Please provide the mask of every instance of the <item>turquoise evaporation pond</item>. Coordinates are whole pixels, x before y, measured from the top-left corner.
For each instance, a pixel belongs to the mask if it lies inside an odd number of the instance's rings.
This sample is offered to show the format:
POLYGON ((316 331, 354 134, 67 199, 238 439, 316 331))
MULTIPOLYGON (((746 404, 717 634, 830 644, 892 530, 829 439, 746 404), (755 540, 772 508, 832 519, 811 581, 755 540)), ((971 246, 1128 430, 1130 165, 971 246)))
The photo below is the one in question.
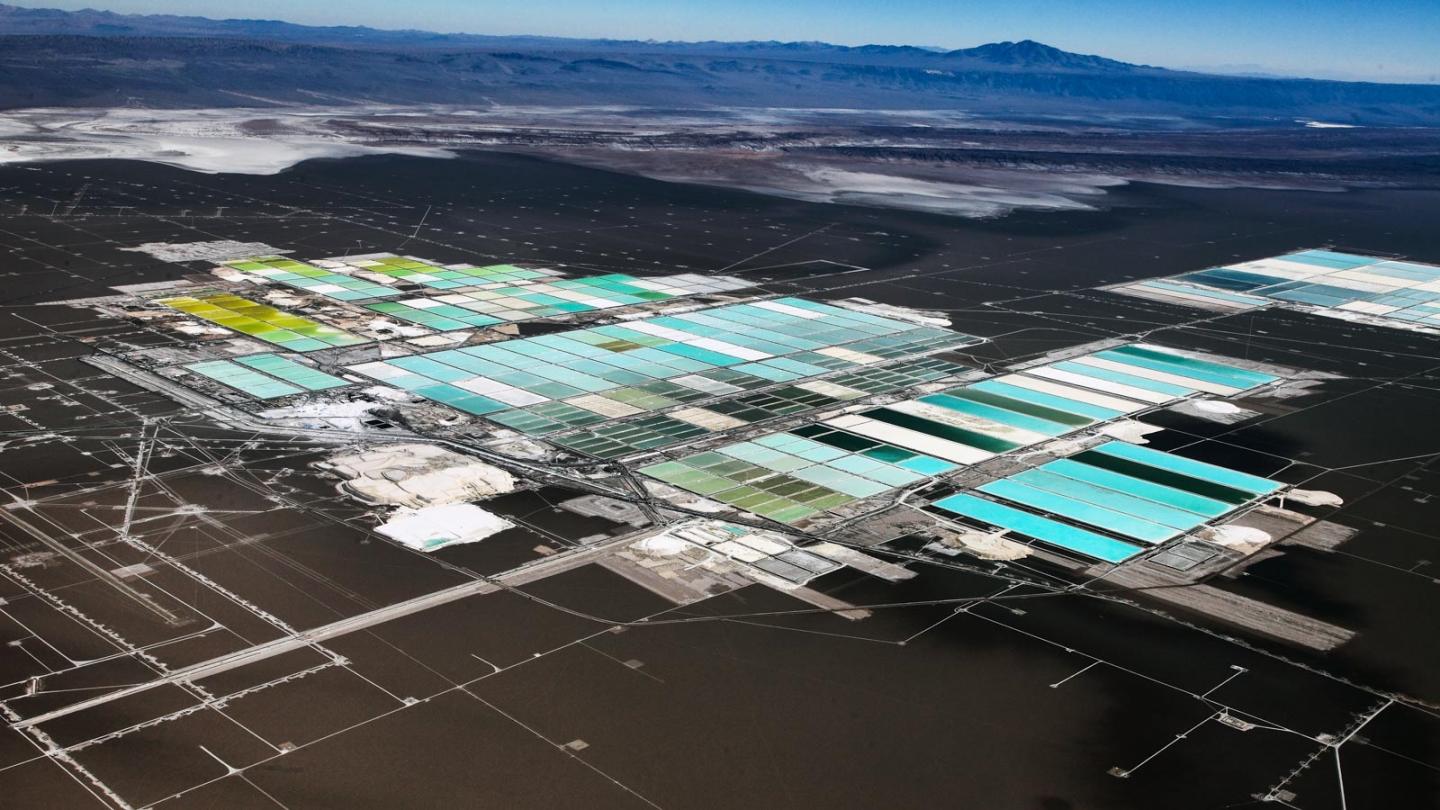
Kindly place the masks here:
POLYGON ((1097 452, 1226 486, 1259 496, 1276 492, 1282 485, 1273 481, 1215 465, 1196 461, 1180 456, 1119 441, 1113 441, 1092 449, 1097 452))
MULTIPOLYGON (((1230 292, 1202 287, 1195 287, 1178 284, 1162 279, 1143 281, 1140 285, 1166 291, 1211 298, 1216 300, 1254 306, 1262 305, 1266 303, 1263 297, 1240 295, 1230 292)), ((1196 274, 1188 274, 1179 278, 1187 280, 1196 274)))
POLYGON ((1012 479, 1000 479, 978 487, 980 492, 1022 505, 1074 520, 1151 544, 1161 543, 1180 534, 1179 530, 1164 525, 1022 484, 1012 479))
POLYGON ((1198 514, 1162 504, 1112 489, 1049 472, 1042 469, 1032 469, 1014 475, 1007 479, 1059 496, 1101 507, 1122 514, 1137 517, 1151 523, 1182 531, 1190 530, 1204 522, 1204 518, 1198 514))
POLYGON ((1316 249, 1298 252, 1278 257, 1284 260, 1291 261, 1339 270, 1351 269, 1375 263, 1380 260, 1376 258, 1316 249))
POLYGON ((971 388, 1001 395, 1043 406, 1065 411, 1094 420, 1105 420, 1122 416, 1123 412, 1036 391, 996 380, 983 380, 970 385, 971 388))
POLYGON ((899 411, 884 407, 860 412, 860 416, 920 433, 993 453, 1000 453, 1015 449, 1021 446, 1018 442, 963 428, 926 419, 907 412, 899 411))
POLYGON ((1055 369, 1157 393, 1173 397, 1182 397, 1194 393, 1194 389, 1173 384, 1149 379, 1103 368, 1070 361, 1060 361, 1050 365, 1055 369))
POLYGON ((1408 281, 1425 282, 1440 279, 1440 267, 1393 261, 1384 261, 1365 267, 1364 272, 1408 281))
POLYGON ((1281 283, 1289 279, 1283 277, 1266 275, 1254 272, 1225 267, 1221 267, 1186 274, 1180 277, 1185 280, 1200 280, 1218 287, 1244 292, 1281 283))
POLYGON ((1169 279, 1151 279, 1127 286, 1137 290, 1147 289, 1184 296, 1196 296, 1256 307, 1272 302, 1289 303, 1332 309, 1360 301, 1400 309, 1375 315, 1380 318, 1401 321, 1423 321, 1433 313, 1416 305, 1432 300, 1433 291, 1416 289, 1421 285, 1440 279, 1440 267, 1409 262, 1323 250, 1308 250, 1274 257, 1275 260, 1310 266, 1312 275, 1299 279, 1272 274, 1263 267, 1220 266, 1182 274, 1169 279), (1355 289, 1339 281, 1338 273, 1352 270, 1371 276, 1386 277, 1404 286, 1388 290, 1375 289, 1367 290, 1355 289), (1410 297, 1417 292, 1421 297, 1410 297))
POLYGON ((1156 371, 1180 375, 1203 381, 1245 389, 1267 384, 1276 380, 1275 376, 1138 346, 1128 345, 1096 353, 1100 357, 1156 371))
POLYGON ((964 493, 958 493, 932 504, 942 510, 1017 533, 1051 545, 1070 550, 1111 563, 1121 562, 1140 552, 1140 547, 964 493))
MULTIPOLYGON (((977 487, 978 495, 964 493, 937 501, 932 506, 1095 558, 1116 562, 1138 553, 1139 544, 1158 545, 1231 513, 1253 499, 1273 493, 1284 485, 1261 477, 1116 440, 1078 454, 1075 458, 1057 460, 977 487), (1066 521, 1095 529, 1090 531, 1066 521)), ((1271 376, 1240 369, 1241 375, 1226 375, 1216 382, 1242 388, 1269 382, 1271 376)), ((992 393, 1022 395, 1020 387, 991 384, 992 393)), ((1141 349, 1135 356, 1144 360, 1159 351, 1141 349)), ((1188 371, 1177 363, 1175 373, 1188 371)))
POLYGON ((206 361, 188 364, 184 368, 258 399, 269 399, 301 393, 302 389, 298 387, 229 361, 206 361))
POLYGON ((938 406, 953 411, 986 419, 1013 427, 1052 436, 1071 431, 1076 428, 1026 414, 961 398, 944 393, 918 397, 918 401, 938 406))
POLYGON ((980 340, 975 337, 793 298, 718 306, 703 310, 411 356, 352 366, 353 370, 474 414, 496 413, 495 421, 515 420, 510 411, 539 413, 549 402, 589 393, 653 411, 667 406, 663 392, 647 399, 623 388, 650 386, 687 375, 702 374, 715 386, 729 374, 743 387, 858 368, 864 364, 815 351, 839 346, 892 360, 980 340), (475 385, 496 396, 474 397, 462 392, 475 385), (518 389, 532 396, 519 396, 503 387, 518 389))
POLYGON ((311 391, 320 391, 350 385, 347 381, 284 357, 273 354, 262 354, 237 358, 236 362, 311 391))
POLYGON ((1236 506, 1176 488, 1159 484, 1068 459, 1060 459, 1036 468, 1099 486, 1120 491, 1190 512, 1205 518, 1214 518, 1232 511, 1236 506))
POLYGON ((1362 292, 1324 285, 1303 285, 1291 288, 1277 288, 1263 293, 1270 298, 1331 308, 1356 301, 1363 301, 1373 297, 1373 293, 1362 292), (1337 294, 1337 290, 1344 290, 1345 294, 1337 294))

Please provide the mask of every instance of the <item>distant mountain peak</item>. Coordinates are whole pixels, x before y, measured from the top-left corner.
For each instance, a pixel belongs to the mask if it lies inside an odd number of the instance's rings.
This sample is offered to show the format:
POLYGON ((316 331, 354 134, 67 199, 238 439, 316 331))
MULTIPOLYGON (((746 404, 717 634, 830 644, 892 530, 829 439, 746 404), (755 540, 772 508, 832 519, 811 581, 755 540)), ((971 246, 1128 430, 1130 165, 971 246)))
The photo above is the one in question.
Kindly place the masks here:
POLYGON ((1027 39, 1016 42, 1005 41, 949 52, 948 57, 960 57, 982 61, 990 64, 1029 69, 1042 69, 1046 68, 1073 71, 1128 72, 1157 69, 1092 55, 1075 53, 1033 40, 1027 39))

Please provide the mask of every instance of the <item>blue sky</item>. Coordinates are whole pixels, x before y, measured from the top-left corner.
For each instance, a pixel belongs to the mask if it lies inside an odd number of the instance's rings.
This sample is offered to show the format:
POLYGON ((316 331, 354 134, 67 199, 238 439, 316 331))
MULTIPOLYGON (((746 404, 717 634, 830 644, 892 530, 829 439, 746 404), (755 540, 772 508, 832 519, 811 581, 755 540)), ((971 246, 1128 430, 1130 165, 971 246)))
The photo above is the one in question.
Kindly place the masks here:
POLYGON ((1166 67, 1216 68, 1332 78, 1440 82, 1440 0, 538 0, 530 2, 475 0, 251 0, 242 3, 190 0, 22 0, 24 5, 66 8, 98 7, 121 12, 261 17, 311 24, 347 24, 489 34, 533 34, 634 39, 820 40, 844 44, 912 44, 959 48, 1000 40, 1034 39, 1066 49, 1166 67))

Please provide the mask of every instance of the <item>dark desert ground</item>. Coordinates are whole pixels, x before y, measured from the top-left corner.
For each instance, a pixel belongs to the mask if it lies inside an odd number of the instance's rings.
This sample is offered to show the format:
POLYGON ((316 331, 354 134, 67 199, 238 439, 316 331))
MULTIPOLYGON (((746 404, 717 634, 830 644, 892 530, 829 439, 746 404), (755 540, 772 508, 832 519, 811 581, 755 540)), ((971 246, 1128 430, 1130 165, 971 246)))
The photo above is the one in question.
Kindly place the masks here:
MULTIPOLYGON (((349 616, 538 558, 534 549, 622 528, 553 509, 568 493, 546 488, 491 502, 517 529, 424 557, 375 539, 359 510, 309 467, 324 446, 226 431, 170 401, 79 361, 108 345, 151 345, 164 335, 52 303, 109 294, 111 285, 169 281, 196 271, 122 249, 151 241, 257 240, 312 256, 401 249, 448 261, 522 261, 583 271, 737 273, 773 292, 825 299, 848 296, 948 313, 955 329, 992 339, 964 359, 988 368, 1108 336, 1163 337, 1168 344, 1330 372, 1337 378, 1271 412, 1228 427, 1163 413, 1155 446, 1343 495, 1344 507, 1312 509, 1359 532, 1335 552, 1294 547, 1217 583, 1360 631, 1355 641, 1321 656, 1147 602, 1143 593, 1055 594, 980 564, 916 561, 924 576, 896 586, 842 572, 816 584, 875 614, 853 623, 756 586, 679 609, 593 564, 503 593, 480 594, 333 641, 343 667, 302 649, 200 684, 226 701, 150 726, 194 699, 167 687, 48 723, 43 730, 131 807, 785 807, 1194 808, 1248 806, 1279 784, 1302 809, 1426 807, 1440 799, 1440 683, 1435 570, 1440 337, 1275 310, 1225 317, 1096 291, 1095 287, 1323 245, 1440 263, 1440 191, 1420 187, 1308 191, 1131 184, 1109 188, 1093 210, 1021 210, 986 219, 798 200, 642 177, 525 155, 463 151, 450 160, 389 156, 307 161, 272 176, 210 175, 130 160, 0 166, 0 405, 29 404, 0 414, 5 491, 70 532, 110 532, 141 431, 161 432, 139 531, 184 564, 146 578, 175 611, 200 607, 218 626, 165 627, 64 560, 26 568, 14 560, 36 548, 15 525, 0 528, 7 563, 0 570, 0 682, 11 709, 38 715, 70 695, 19 696, 30 675, 85 660, 46 688, 88 690, 147 677, 105 637, 115 632, 172 668, 349 616), (104 620, 95 628, 28 593, 28 580, 104 620), (1249 730, 1208 721, 1221 713, 1245 716, 1249 730), (1338 756, 1314 739, 1352 735, 1338 756)), ((81 807, 100 803, 97 788, 12 728, 0 733, 0 784, 6 806, 81 807)), ((139 562, 123 544, 101 545, 109 565, 139 562)))

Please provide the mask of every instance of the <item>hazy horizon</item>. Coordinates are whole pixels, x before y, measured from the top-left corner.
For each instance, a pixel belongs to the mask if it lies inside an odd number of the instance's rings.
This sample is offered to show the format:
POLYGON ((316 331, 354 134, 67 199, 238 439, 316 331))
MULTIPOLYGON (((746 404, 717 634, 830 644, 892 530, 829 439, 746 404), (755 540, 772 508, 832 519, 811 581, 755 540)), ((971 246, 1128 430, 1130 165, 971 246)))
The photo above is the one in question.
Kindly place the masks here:
POLYGON ((413 0, 401 9, 380 0, 356 0, 340 8, 307 0, 251 0, 239 14, 205 0, 50 0, 12 4, 28 8, 97 9, 129 14, 169 14, 228 19, 272 19, 304 25, 347 25, 498 36, 522 35, 674 41, 821 41, 841 45, 883 44, 958 49, 998 41, 1036 40, 1062 49, 1175 69, 1348 80, 1433 83, 1440 80, 1440 12, 1429 0, 1381 0, 1361 5, 1338 0, 1303 3, 1218 0, 1202 7, 1176 0, 1097 0, 1081 4, 1052 0, 947 3, 934 0, 897 0, 882 7, 856 0, 795 0, 782 6, 750 0, 703 4, 687 0, 619 0, 602 6, 583 0, 558 0, 540 7, 432 0, 413 0))

